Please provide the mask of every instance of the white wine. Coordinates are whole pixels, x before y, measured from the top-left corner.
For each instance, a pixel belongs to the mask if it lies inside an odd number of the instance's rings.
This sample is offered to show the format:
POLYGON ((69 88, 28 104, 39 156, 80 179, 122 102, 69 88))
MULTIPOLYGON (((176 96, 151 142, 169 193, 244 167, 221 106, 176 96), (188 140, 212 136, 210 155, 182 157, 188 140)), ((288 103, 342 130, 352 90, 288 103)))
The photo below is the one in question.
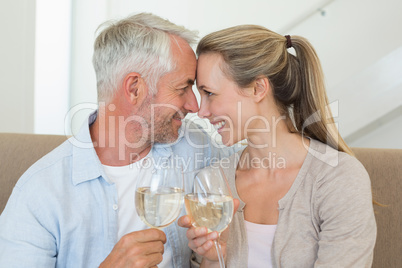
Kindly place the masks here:
POLYGON ((234 206, 232 197, 228 196, 223 196, 211 194, 206 195, 188 194, 185 197, 185 205, 187 213, 192 219, 194 227, 207 227, 209 232, 216 231, 221 232, 227 228, 232 219, 233 211, 234 206))
POLYGON ((180 188, 171 187, 159 188, 155 191, 151 191, 149 187, 142 187, 137 189, 135 197, 135 203, 137 212, 140 217, 146 224, 152 228, 162 228, 167 226, 176 220, 180 213, 182 208, 183 196, 183 190, 180 188))

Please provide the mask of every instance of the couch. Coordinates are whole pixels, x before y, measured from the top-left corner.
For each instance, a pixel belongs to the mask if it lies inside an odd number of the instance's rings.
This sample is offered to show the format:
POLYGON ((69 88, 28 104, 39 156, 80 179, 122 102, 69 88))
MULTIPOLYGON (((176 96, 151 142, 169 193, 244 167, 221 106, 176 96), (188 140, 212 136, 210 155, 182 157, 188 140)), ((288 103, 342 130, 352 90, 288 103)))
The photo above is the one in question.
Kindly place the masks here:
MULTIPOLYGON (((385 268, 402 267, 402 150, 398 149, 384 149, 352 148, 356 156, 366 168, 371 178, 374 196, 377 201, 383 204, 383 206, 375 206, 375 212, 378 230, 377 241, 375 246, 373 267, 378 268, 385 268)), ((3 211, 10 194, 16 182, 26 169, 45 154, 66 140, 66 136, 25 134, 0 133, 0 213, 3 211)))

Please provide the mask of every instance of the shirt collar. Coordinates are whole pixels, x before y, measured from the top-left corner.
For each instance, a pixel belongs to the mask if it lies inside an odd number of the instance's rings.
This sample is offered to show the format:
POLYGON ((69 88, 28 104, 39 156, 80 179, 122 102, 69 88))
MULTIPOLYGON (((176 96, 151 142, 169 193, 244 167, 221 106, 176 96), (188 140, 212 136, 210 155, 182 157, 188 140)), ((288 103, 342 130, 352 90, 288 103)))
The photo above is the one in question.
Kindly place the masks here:
POLYGON ((105 177, 105 175, 99 159, 94 148, 90 134, 89 130, 89 126, 94 122, 97 116, 97 110, 88 117, 88 121, 84 123, 77 134, 69 139, 73 146, 72 171, 72 180, 74 185, 101 177, 105 177))

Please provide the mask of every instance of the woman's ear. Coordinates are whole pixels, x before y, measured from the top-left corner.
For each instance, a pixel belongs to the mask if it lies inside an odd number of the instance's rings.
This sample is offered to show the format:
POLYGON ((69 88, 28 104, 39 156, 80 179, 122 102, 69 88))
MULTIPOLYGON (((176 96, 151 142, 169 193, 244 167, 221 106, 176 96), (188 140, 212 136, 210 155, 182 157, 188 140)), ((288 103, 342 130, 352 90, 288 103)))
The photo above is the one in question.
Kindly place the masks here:
POLYGON ((141 102, 142 98, 147 95, 147 87, 144 80, 143 79, 140 74, 133 72, 128 74, 127 74, 125 78, 124 77, 123 85, 124 93, 127 100, 128 101, 133 104, 138 104, 136 103, 141 102))
POLYGON ((271 87, 268 78, 264 77, 260 77, 256 79, 254 83, 254 93, 253 95, 255 102, 259 102, 265 98, 267 94, 269 94, 271 91, 271 87))

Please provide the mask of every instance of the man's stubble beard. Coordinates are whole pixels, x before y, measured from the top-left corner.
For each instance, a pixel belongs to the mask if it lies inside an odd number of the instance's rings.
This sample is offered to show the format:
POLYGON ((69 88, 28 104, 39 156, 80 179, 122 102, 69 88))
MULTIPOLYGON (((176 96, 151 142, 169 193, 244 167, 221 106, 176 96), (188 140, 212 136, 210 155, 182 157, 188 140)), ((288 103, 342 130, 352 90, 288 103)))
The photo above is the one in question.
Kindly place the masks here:
POLYGON ((141 131, 147 131, 147 139, 151 144, 156 143, 171 143, 177 140, 179 135, 178 133, 179 129, 174 127, 173 126, 173 118, 178 117, 179 111, 169 118, 163 117, 163 106, 161 107, 159 106, 152 109, 154 102, 154 96, 148 96, 140 108, 143 112, 140 116, 144 118, 147 123, 148 129, 141 131), (152 117, 152 113, 154 114, 152 117))
POLYGON ((159 143, 171 143, 177 140, 179 135, 178 133, 179 129, 173 126, 173 120, 177 115, 177 113, 176 113, 165 121, 163 117, 158 117, 158 115, 162 114, 155 109, 155 119, 154 138, 154 142, 159 143))

